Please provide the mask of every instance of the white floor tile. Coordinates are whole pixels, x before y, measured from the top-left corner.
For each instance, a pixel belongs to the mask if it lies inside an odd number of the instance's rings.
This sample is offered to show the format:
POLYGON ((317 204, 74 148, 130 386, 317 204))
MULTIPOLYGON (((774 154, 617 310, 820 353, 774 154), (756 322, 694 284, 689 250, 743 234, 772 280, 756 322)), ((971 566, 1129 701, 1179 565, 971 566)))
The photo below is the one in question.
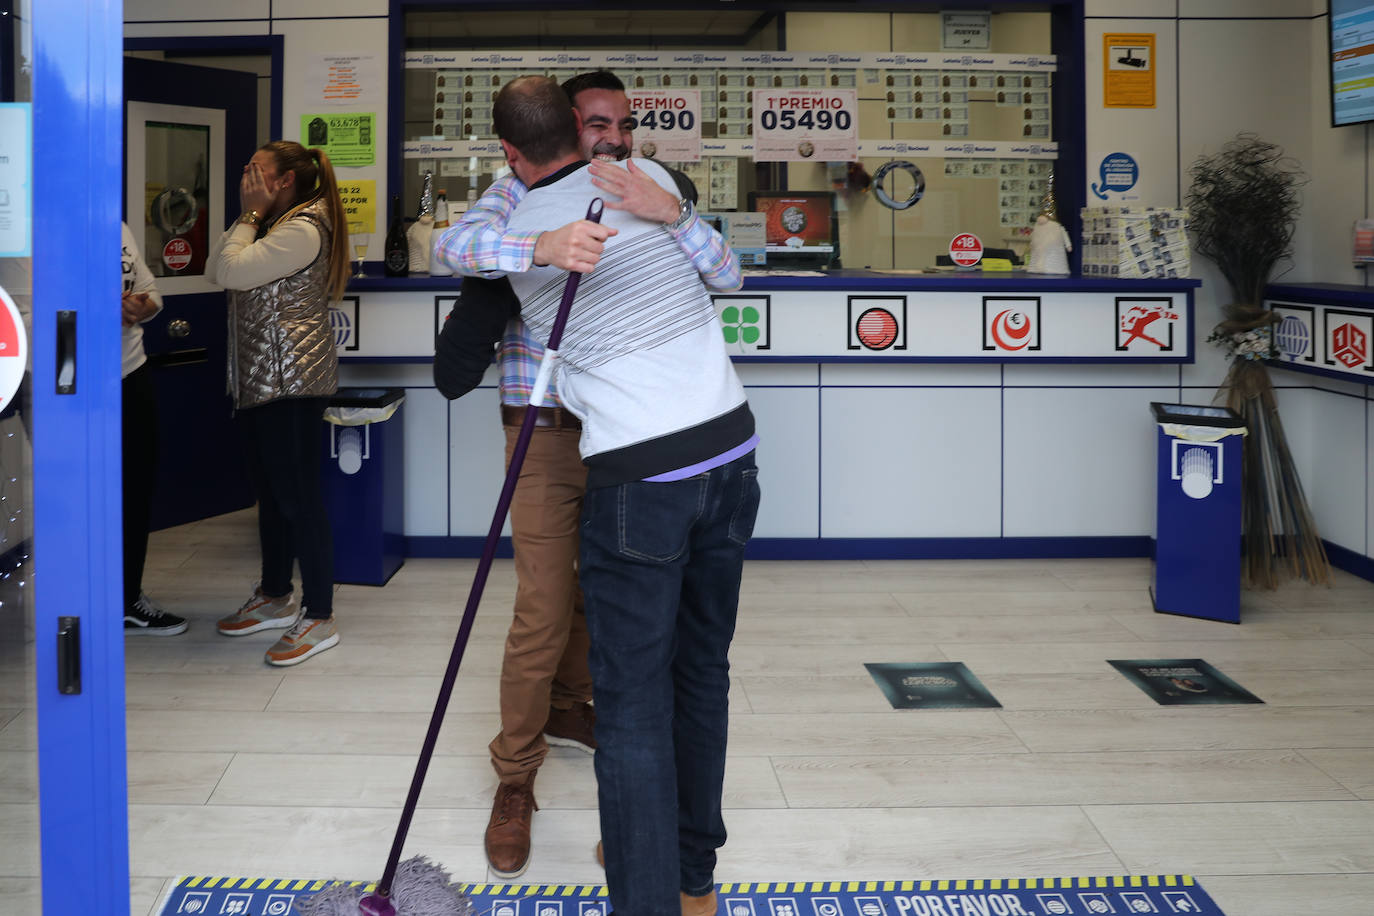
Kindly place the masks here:
MULTIPOLYGON (((731 840, 721 852, 718 881, 1080 876, 1180 872, 1195 874, 1230 916, 1335 916, 1363 912, 1374 886, 1374 584, 1340 572, 1329 589, 1291 583, 1271 592, 1244 590, 1241 626, 1152 613, 1149 559, 753 562, 746 566, 731 672, 731 731, 724 805, 731 840), (1161 708, 1106 664, 1108 658, 1204 658, 1267 701, 1261 706, 1161 708), (1004 705, 1000 710, 892 710, 863 664, 962 660, 1004 705)), ((132 913, 149 913, 177 874, 372 879, 380 874, 476 566, 475 560, 411 559, 385 588, 339 586, 334 597, 342 643, 297 668, 270 669, 261 658, 277 633, 228 640, 213 625, 246 598, 257 572, 255 515, 251 510, 153 535, 146 590, 193 624, 183 637, 127 642, 132 913)), ((486 746, 496 732, 499 673, 516 581, 509 559, 493 565, 405 853, 431 855, 463 880, 489 880, 481 839, 496 783, 486 746)), ((539 773, 529 883, 599 883, 605 879, 591 856, 599 831, 592 757, 555 747, 539 773)), ((32 751, 32 690, 0 681, 0 834, 32 824, 32 775, 20 763, 32 751)), ((34 900, 37 856, 0 843, 0 900, 34 900)))

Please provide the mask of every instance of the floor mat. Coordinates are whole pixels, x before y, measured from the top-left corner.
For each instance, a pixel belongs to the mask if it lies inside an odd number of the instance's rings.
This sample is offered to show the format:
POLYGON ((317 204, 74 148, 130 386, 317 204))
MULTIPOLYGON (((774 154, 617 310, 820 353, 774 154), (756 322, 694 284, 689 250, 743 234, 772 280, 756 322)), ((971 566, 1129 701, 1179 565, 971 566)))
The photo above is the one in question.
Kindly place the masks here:
MULTIPOLYGON (((719 912, 723 916, 1109 916, 1160 913, 1164 916, 1225 916, 1191 875, 1070 878, 755 883, 718 885, 719 912)), ((331 883, 323 880, 192 877, 179 879, 160 910, 161 916, 289 916, 294 899, 315 893, 331 883)), ((466 887, 480 913, 496 916, 607 916, 606 887, 594 885, 473 884, 466 887)))

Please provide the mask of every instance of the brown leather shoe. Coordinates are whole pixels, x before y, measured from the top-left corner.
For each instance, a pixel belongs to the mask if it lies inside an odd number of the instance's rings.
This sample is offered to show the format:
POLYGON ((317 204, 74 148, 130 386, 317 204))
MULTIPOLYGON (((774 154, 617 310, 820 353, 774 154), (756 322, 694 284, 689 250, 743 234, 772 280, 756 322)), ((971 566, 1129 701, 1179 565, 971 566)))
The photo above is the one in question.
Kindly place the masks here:
POLYGON ((525 871, 529 863, 531 844, 531 823, 533 811, 538 810, 533 791, 535 773, 531 772, 524 783, 502 783, 498 786, 489 823, 485 833, 485 851, 493 873, 503 879, 516 878, 525 871))
POLYGON ((596 749, 594 730, 596 717, 594 709, 590 703, 582 703, 565 710, 551 707, 544 731, 545 740, 551 745, 572 747, 592 754, 596 749))
POLYGON ((718 907, 716 890, 712 889, 708 894, 701 896, 693 896, 680 892, 681 911, 683 916, 715 916, 718 907))

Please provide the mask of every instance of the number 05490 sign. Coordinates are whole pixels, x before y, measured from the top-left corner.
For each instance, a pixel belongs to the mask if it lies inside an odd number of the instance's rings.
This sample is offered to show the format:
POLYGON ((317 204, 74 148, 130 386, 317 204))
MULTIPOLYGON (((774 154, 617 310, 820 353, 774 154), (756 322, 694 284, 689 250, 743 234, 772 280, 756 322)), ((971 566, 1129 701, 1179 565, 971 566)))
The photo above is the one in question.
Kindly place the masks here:
POLYGON ((852 89, 760 89, 753 92, 755 161, 811 161, 822 162, 853 161, 857 159, 857 92, 852 89))

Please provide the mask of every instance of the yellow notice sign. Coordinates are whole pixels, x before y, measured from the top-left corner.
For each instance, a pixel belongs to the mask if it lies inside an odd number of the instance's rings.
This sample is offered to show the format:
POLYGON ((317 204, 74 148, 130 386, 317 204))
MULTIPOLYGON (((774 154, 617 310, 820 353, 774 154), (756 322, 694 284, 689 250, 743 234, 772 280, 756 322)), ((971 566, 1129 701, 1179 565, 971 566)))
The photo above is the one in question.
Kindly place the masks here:
POLYGON ((1108 108, 1156 108, 1156 63, 1155 59, 1156 33, 1105 33, 1103 37, 1103 80, 1104 92, 1103 107, 1108 108))
POLYGON ((345 213, 350 234, 371 233, 376 232, 376 180, 351 180, 337 182, 345 213))

